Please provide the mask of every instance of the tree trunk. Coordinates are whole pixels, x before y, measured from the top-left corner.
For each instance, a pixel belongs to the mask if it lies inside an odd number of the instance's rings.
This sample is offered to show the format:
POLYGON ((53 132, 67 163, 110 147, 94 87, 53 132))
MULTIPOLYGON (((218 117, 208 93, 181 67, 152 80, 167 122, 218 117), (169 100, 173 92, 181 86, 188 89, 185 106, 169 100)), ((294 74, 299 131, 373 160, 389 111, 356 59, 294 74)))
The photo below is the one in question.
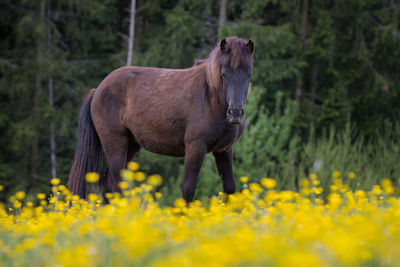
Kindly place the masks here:
POLYGON ((300 103, 302 92, 302 85, 303 81, 302 76, 302 71, 300 70, 298 75, 296 79, 296 83, 295 98, 295 112, 298 113, 300 112, 300 103))
MULTIPOLYGON (((51 117, 50 126, 50 150, 51 170, 51 174, 53 178, 57 177, 57 172, 56 153, 56 149, 55 128, 54 119, 52 115, 51 117)), ((51 76, 48 81, 49 93, 49 104, 52 108, 54 111, 53 92, 53 79, 51 76)))
POLYGON ((135 16, 136 0, 131 0, 130 17, 129 36, 128 51, 127 60, 127 64, 128 66, 132 65, 132 57, 134 38, 134 34, 135 20, 135 16))
MULTIPOLYGON (((39 137, 38 128, 40 116, 39 111, 40 106, 40 102, 42 81, 42 75, 43 53, 43 44, 40 35, 37 40, 37 54, 36 63, 37 65, 35 79, 35 84, 33 97, 32 114, 32 118, 33 132, 31 144, 31 179, 30 183, 32 184, 34 179, 38 179, 38 168, 40 159, 39 154, 39 137)), ((46 1, 40 1, 40 19, 45 22, 45 15, 46 1)))
MULTIPOLYGON (((304 47, 307 30, 308 10, 308 4, 309 4, 308 0, 303 0, 302 4, 301 15, 301 32, 300 43, 301 47, 304 47)), ((296 104, 295 110, 297 114, 300 110, 300 105, 302 93, 303 79, 303 72, 304 71, 300 70, 296 80, 295 100, 296 104)))
MULTIPOLYGON (((54 121, 54 117, 50 115, 50 126, 49 124, 50 130, 50 139, 49 143, 50 147, 50 156, 51 170, 51 174, 53 178, 57 177, 56 151, 55 127, 54 121)), ((54 102, 53 97, 54 93, 53 86, 53 78, 51 75, 48 79, 49 99, 49 104, 53 111, 54 109, 54 102)), ((51 51, 52 47, 52 45, 51 26, 47 24, 47 43, 48 51, 51 51)), ((47 18, 51 18, 51 11, 50 4, 49 2, 47 9, 47 18)))
POLYGON ((316 62, 314 62, 312 67, 311 80, 311 102, 314 106, 315 102, 315 97, 318 85, 317 76, 318 78, 318 66, 316 62))
POLYGON ((219 21, 218 19, 218 36, 221 37, 221 31, 223 26, 225 25, 227 17, 226 12, 227 4, 227 0, 220 0, 219 21))

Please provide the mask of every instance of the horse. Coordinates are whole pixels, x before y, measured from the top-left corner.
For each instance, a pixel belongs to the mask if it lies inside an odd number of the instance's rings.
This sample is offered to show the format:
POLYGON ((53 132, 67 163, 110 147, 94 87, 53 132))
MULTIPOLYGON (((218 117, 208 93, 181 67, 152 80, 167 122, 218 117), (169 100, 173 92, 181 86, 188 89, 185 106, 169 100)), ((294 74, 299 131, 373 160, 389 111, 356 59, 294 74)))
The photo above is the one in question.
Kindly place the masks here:
POLYGON ((181 187, 183 197, 187 203, 193 201, 200 169, 207 153, 213 153, 224 192, 228 194, 234 193, 236 185, 233 173, 233 146, 243 132, 245 119, 244 108, 248 96, 254 58, 254 42, 236 37, 230 37, 220 41, 210 53, 207 59, 187 69, 174 69, 128 66, 121 67, 111 72, 97 87, 89 92, 81 107, 78 123, 78 137, 77 146, 69 178, 68 187, 71 192, 83 198, 87 197, 87 187, 84 175, 89 172, 101 172, 104 154, 108 170, 101 182, 105 188, 105 192, 119 192, 120 170, 126 168, 127 163, 143 148, 151 152, 174 157, 184 157, 184 175, 181 187))

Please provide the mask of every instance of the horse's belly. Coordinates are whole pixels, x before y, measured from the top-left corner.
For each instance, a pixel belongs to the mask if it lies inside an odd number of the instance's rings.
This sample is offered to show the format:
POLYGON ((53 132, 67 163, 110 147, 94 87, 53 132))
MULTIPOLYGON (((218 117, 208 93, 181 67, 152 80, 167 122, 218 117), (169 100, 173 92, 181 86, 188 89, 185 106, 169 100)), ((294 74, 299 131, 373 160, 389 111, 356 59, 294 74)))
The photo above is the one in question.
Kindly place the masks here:
POLYGON ((182 157, 185 155, 184 134, 184 130, 170 127, 165 127, 146 125, 136 126, 138 127, 133 127, 131 131, 135 139, 139 144, 140 146, 149 151, 157 154, 173 156, 178 157, 182 157))
POLYGON ((174 144, 162 142, 160 142, 156 140, 150 140, 146 139, 148 140, 143 140, 139 142, 142 147, 147 150, 151 152, 163 155, 165 155, 177 157, 183 157, 185 154, 184 144, 174 144))

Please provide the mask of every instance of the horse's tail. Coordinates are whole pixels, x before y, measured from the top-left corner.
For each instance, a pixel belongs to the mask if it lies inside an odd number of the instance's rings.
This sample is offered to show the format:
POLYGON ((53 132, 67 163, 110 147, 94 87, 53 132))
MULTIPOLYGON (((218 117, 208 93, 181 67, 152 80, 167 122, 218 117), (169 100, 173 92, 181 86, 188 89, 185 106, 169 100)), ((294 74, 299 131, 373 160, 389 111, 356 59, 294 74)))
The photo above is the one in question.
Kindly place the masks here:
POLYGON ((68 189, 75 195, 78 195, 82 198, 86 198, 87 193, 87 189, 85 177, 86 173, 91 172, 100 172, 103 158, 103 152, 99 137, 94 126, 91 115, 91 105, 95 89, 92 89, 87 96, 81 108, 78 123, 78 134, 77 147, 75 153, 74 159, 70 173, 68 185, 68 189))

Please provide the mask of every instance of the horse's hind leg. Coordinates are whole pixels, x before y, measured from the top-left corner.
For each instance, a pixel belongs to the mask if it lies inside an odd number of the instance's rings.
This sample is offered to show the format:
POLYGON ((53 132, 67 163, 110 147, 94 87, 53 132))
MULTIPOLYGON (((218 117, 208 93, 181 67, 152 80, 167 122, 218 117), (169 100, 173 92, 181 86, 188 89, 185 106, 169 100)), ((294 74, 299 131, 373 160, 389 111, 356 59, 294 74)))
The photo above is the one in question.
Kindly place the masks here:
POLYGON ((133 156, 135 156, 140 149, 140 147, 135 141, 131 134, 126 132, 126 134, 109 137, 105 140, 107 138, 103 138, 102 143, 103 149, 105 154, 107 165, 108 166, 106 180, 104 183, 106 188, 106 192, 120 192, 119 183, 121 180, 120 171, 126 167, 127 162, 131 160, 133 156))
POLYGON ((120 182, 120 173, 121 169, 125 168, 126 164, 126 160, 128 148, 128 144, 129 140, 127 136, 121 136, 114 136, 107 138, 111 140, 106 141, 105 138, 101 139, 104 152, 106 158, 107 168, 106 180, 104 183, 106 188, 105 192, 116 192, 120 191, 118 183, 120 182))

